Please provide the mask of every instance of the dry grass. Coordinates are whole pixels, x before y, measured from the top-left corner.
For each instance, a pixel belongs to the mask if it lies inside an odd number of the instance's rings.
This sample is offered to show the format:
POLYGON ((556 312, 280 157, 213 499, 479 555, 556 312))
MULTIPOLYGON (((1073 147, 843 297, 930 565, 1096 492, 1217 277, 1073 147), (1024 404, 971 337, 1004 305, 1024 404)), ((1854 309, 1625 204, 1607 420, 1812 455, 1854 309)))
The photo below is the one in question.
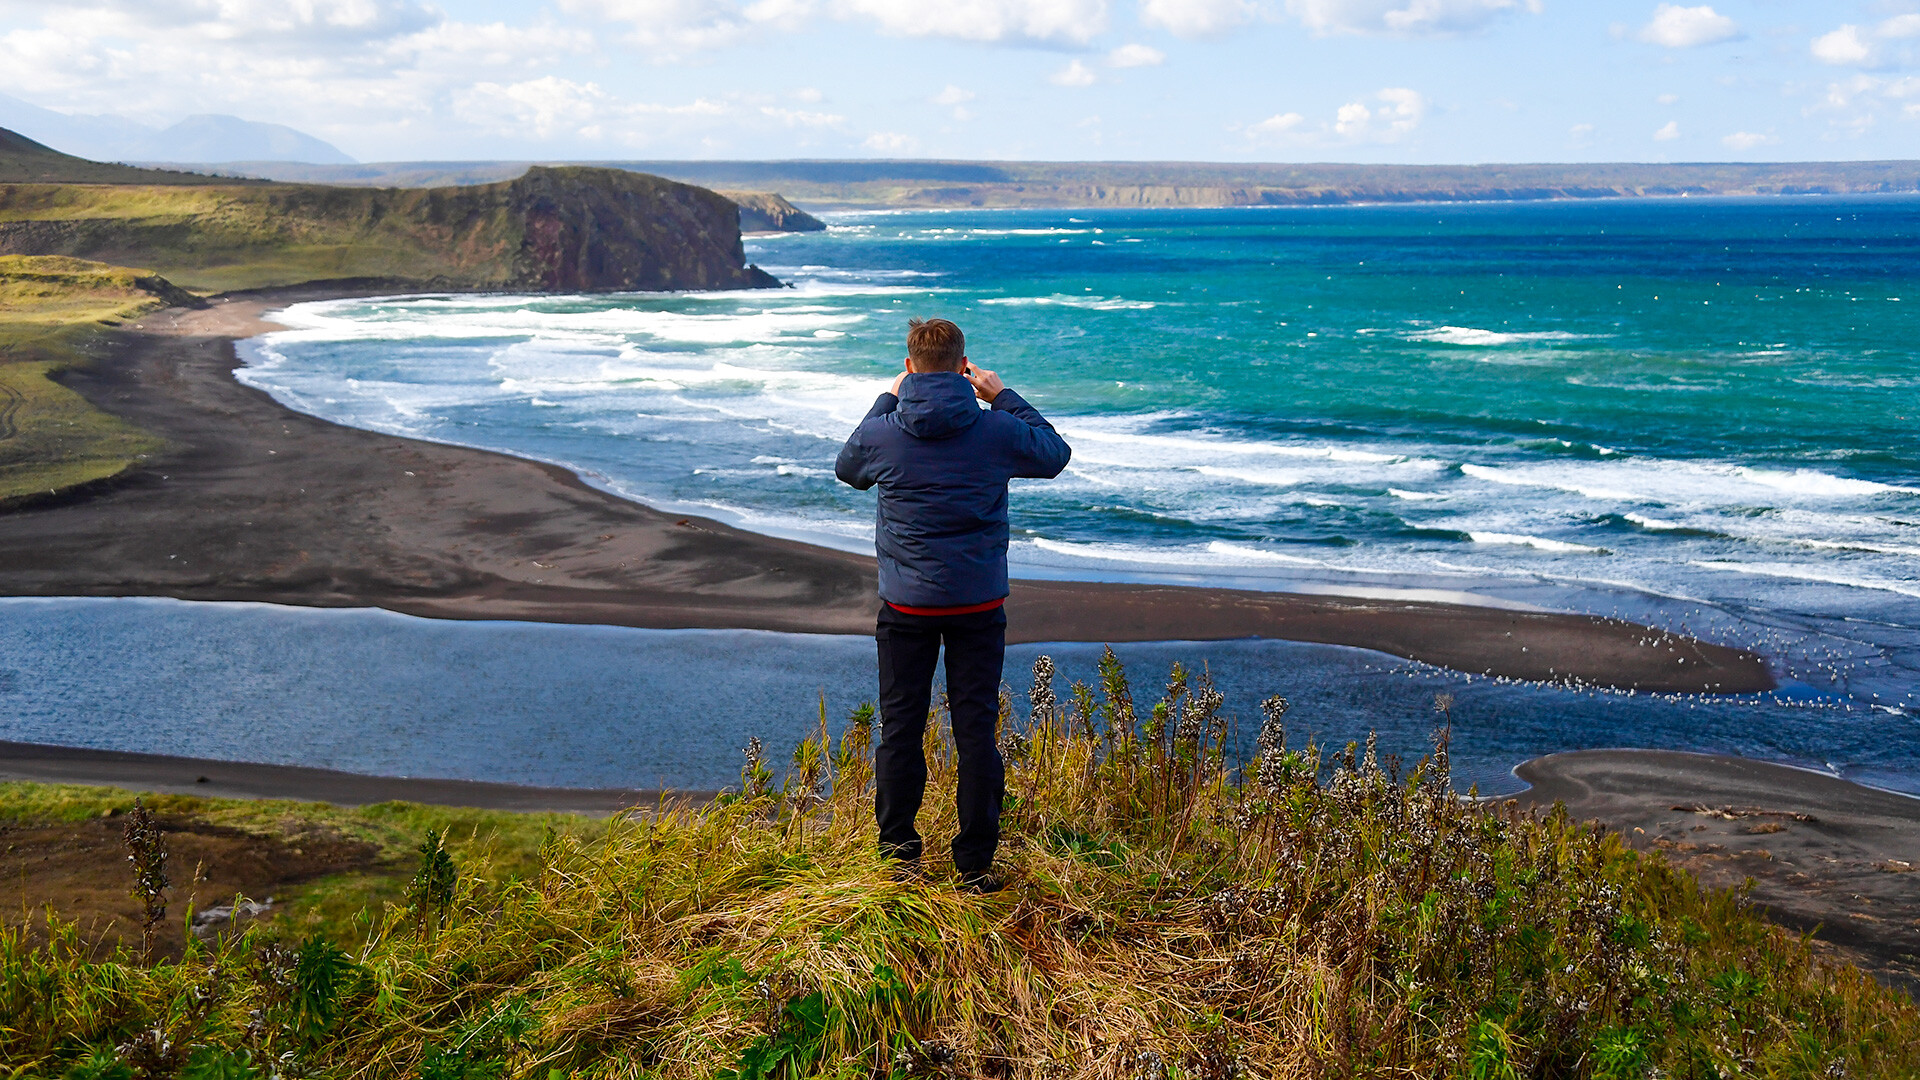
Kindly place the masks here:
MULTIPOLYGON (((1077 687, 1057 706, 1044 676, 1028 721, 1007 716, 1006 892, 972 897, 945 881, 899 882, 876 853, 871 817, 870 713, 803 745, 781 790, 750 760, 741 793, 699 811, 624 816, 592 834, 554 835, 523 874, 501 874, 481 859, 460 863, 448 897, 437 840, 423 846, 423 876, 406 903, 368 912, 351 955, 317 936, 292 949, 252 936, 211 946, 172 964, 90 963, 69 943, 34 950, 0 937, 0 1053, 23 1072, 47 1075, 324 1076, 513 1077, 1035 1076, 1050 1077, 1909 1077, 1920 1073, 1920 1012, 1852 969, 1822 966, 1801 940, 1757 919, 1731 894, 1702 894, 1688 877, 1586 826, 1459 797, 1450 789, 1445 744, 1408 772, 1356 745, 1334 755, 1285 744, 1284 702, 1269 700, 1256 761, 1233 768, 1223 704, 1205 681, 1177 670, 1155 706, 1137 715, 1123 671, 1110 657, 1098 688, 1077 687)), ((925 831, 935 839, 953 832, 951 749, 934 735, 925 831)))

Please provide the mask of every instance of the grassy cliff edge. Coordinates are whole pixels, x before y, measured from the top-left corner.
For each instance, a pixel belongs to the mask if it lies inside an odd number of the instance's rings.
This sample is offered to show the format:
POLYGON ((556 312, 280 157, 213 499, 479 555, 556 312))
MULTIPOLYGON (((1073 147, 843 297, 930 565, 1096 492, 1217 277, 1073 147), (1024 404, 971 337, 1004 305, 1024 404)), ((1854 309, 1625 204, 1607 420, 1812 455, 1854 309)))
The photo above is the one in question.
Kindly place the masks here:
MULTIPOLYGON (((1235 769, 1222 754, 1230 720, 1207 679, 1176 668, 1156 704, 1142 710, 1111 654, 1096 688, 1076 685, 1056 702, 1044 660, 1026 723, 1003 701, 1003 750, 1009 764, 1004 851, 1011 887, 992 897, 957 893, 937 864, 926 881, 894 874, 873 850, 869 709, 801 744, 783 786, 754 746, 738 791, 701 810, 659 810, 556 831, 499 859, 431 833, 411 861, 411 882, 327 923, 209 937, 177 959, 145 964, 129 951, 97 959, 74 930, 57 928, 43 944, 0 931, 0 1054, 23 1074, 79 1077, 343 1075, 455 1080, 582 1077, 1409 1077, 1508 1078, 1909 1077, 1920 1071, 1920 1009, 1852 969, 1816 960, 1805 940, 1763 923, 1735 893, 1702 892, 1688 876, 1592 827, 1452 792, 1443 730, 1433 754, 1410 768, 1354 744, 1337 753, 1288 744, 1284 700, 1268 699, 1255 760, 1235 769)), ((928 740, 934 779, 922 823, 936 840, 952 833, 953 749, 936 734, 928 740)))

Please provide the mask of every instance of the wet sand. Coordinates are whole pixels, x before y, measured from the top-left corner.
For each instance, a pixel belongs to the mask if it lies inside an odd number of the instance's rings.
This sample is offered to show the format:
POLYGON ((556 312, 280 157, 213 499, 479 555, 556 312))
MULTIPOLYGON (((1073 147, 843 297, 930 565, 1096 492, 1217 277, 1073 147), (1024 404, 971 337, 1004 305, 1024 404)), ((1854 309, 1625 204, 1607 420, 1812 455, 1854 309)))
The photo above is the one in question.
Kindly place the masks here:
POLYGON ((126 790, 237 799, 275 799, 357 806, 393 801, 523 812, 546 811, 601 816, 636 807, 654 807, 664 803, 704 803, 714 792, 663 792, 655 790, 554 788, 435 778, 370 776, 323 769, 65 747, 0 741, 0 780, 113 787, 126 790))
POLYGON ((1774 920, 1799 931, 1813 931, 1826 949, 1892 983, 1920 992, 1920 800, 1869 788, 1820 773, 1738 758, 1664 751, 1596 750, 1550 755, 1520 765, 1515 773, 1532 787, 1518 799, 1543 808, 1562 801, 1576 819, 1599 821, 1623 836, 1634 848, 1660 852, 1712 888, 1735 888, 1752 878, 1752 899, 1774 920))
MULTIPOLYGON (((313 287, 216 301, 208 310, 169 309, 108 337, 95 364, 63 373, 60 380, 99 406, 168 439, 170 449, 112 481, 0 511, 0 595, 162 596, 323 606, 372 606, 426 617, 871 634, 876 603, 873 559, 744 531, 709 519, 665 513, 595 490, 565 470, 504 455, 351 429, 293 412, 234 379, 234 340, 273 328, 259 319, 271 307, 348 291, 313 287)), ((1478 674, 1665 692, 1759 693, 1775 685, 1761 657, 1612 620, 1448 604, 1149 585, 1019 581, 1008 603, 1010 641, 1220 640, 1255 636, 1356 646, 1478 674)))

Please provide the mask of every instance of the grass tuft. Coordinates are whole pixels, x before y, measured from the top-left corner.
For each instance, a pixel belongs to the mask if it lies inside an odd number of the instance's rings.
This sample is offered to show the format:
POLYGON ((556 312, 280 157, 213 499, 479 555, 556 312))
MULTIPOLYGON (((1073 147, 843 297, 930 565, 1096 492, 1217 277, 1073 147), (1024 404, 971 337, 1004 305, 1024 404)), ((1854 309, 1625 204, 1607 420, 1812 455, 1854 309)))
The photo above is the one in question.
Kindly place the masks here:
MULTIPOLYGON (((109 1076, 125 1065, 149 1074, 413 1077, 430 1080, 686 1077, 1403 1077, 1908 1077, 1920 1074, 1920 1010, 1854 970, 1817 961, 1805 940, 1761 921, 1736 893, 1703 893, 1687 875, 1593 827, 1453 792, 1444 741, 1404 775, 1365 747, 1289 746, 1284 699, 1266 701, 1256 758, 1241 765, 1226 754, 1230 716, 1204 673, 1177 669, 1145 711, 1115 657, 1057 699, 1043 669, 1027 720, 1006 719, 1005 892, 967 896, 935 865, 929 881, 899 880, 878 852, 871 817, 870 710, 808 739, 783 787, 774 788, 763 747, 749 754, 742 789, 698 810, 665 808, 544 835, 522 873, 502 873, 483 849, 463 849, 456 863, 433 836, 420 858, 438 913, 432 933, 400 897, 365 912, 366 931, 347 949, 312 936, 293 949, 259 931, 194 946, 176 963, 90 958, 69 927, 38 947, 0 931, 0 1058, 39 1075, 109 1076)), ((954 831, 952 745, 931 725, 927 833, 954 831)))

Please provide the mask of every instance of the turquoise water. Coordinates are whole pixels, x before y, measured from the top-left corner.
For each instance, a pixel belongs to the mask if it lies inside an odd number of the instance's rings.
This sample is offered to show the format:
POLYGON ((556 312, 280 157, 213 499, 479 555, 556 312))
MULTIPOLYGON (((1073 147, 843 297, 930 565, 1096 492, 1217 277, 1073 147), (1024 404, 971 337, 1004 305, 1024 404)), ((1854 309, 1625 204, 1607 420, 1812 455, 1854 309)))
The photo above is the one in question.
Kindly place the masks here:
POLYGON ((1200 211, 1000 211, 839 215, 828 233, 750 239, 748 256, 797 287, 779 292, 575 297, 437 296, 301 304, 279 317, 295 329, 248 343, 245 379, 295 407, 353 425, 504 450, 568 464, 612 491, 854 549, 870 544, 872 497, 836 484, 830 464, 840 442, 898 366, 907 317, 944 314, 965 327, 974 361, 996 369, 1054 419, 1076 451, 1060 481, 1018 484, 1013 504, 1016 573, 1453 598, 1623 615, 1767 651, 1784 673, 1872 721, 1909 725, 1920 710, 1920 362, 1920 200, 1810 198, 1200 211))

